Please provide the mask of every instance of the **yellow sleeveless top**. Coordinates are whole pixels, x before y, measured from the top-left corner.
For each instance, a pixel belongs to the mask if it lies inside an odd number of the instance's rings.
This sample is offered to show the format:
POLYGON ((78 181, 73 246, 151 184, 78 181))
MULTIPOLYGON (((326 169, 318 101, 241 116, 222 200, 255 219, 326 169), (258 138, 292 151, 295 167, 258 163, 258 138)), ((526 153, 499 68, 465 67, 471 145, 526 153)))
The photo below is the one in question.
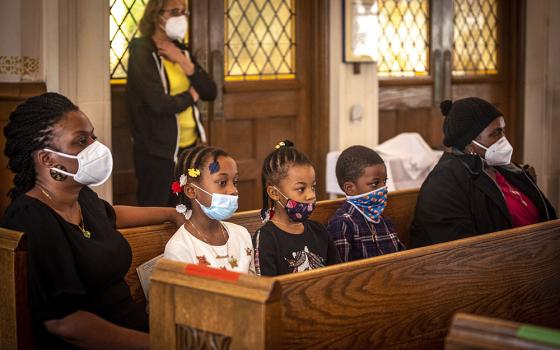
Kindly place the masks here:
MULTIPOLYGON (((186 147, 196 142, 198 136, 192 107, 188 107, 187 109, 179 113, 178 112, 179 135, 179 147, 186 147)), ((174 96, 189 90, 190 85, 190 81, 182 69, 179 64, 163 59, 163 63, 166 71, 169 83, 169 93, 174 96)))

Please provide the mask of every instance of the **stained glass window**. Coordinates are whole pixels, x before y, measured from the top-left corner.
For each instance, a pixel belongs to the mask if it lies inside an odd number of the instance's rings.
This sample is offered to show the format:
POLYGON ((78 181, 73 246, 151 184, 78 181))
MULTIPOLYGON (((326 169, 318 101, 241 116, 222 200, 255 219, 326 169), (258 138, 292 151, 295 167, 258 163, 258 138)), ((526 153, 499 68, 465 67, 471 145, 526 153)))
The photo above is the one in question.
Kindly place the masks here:
POLYGON ((453 57, 453 74, 456 75, 498 74, 498 5, 497 0, 454 0, 454 34, 453 57))
POLYGON ((380 29, 378 47, 378 75, 383 76, 403 77, 410 76, 422 76, 428 74, 429 38, 429 0, 378 0, 378 17, 380 29))
POLYGON ((128 60, 128 45, 137 32, 138 23, 142 17, 145 5, 148 0, 110 0, 110 73, 111 79, 125 79, 128 60))
POLYGON ((225 45, 224 49, 225 81, 280 79, 294 79, 296 71, 295 12, 295 0, 225 0, 225 45))

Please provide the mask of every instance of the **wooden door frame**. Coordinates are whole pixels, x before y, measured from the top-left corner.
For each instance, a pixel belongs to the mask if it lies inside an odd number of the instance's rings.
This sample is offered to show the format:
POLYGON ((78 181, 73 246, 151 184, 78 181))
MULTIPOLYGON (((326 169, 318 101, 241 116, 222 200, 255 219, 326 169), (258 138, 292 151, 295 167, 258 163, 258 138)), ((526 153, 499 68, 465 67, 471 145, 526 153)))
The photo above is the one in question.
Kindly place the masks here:
MULTIPOLYGON (((309 83, 310 123, 311 131, 311 148, 309 156, 314 163, 318 182, 317 199, 326 199, 326 179, 325 175, 326 155, 329 150, 330 121, 329 114, 330 97, 329 82, 329 48, 330 44, 329 25, 330 10, 328 1, 320 0, 295 0, 306 2, 314 16, 305 20, 305 24, 310 26, 310 42, 298 41, 296 45, 310 45, 312 54, 305 60, 311 60, 310 69, 305 78, 309 83)), ((192 51, 201 65, 206 68, 215 81, 218 87, 218 96, 216 101, 205 105, 202 109, 204 114, 211 115, 215 118, 223 118, 224 71, 223 66, 223 30, 219 31, 215 30, 217 23, 212 23, 209 14, 214 13, 224 12, 224 0, 210 0, 208 1, 190 1, 192 40, 190 40, 192 51), (222 43, 222 54, 218 55, 219 50, 215 43, 222 43)))
POLYGON ((312 139, 311 152, 310 156, 314 163, 318 181, 317 196, 320 199, 326 199, 326 156, 329 150, 330 139, 330 78, 329 71, 330 59, 329 55, 330 49, 330 10, 329 1, 319 0, 302 0, 305 1, 311 1, 312 11, 315 15, 311 17, 312 53, 312 64, 310 85, 311 111, 311 133, 312 139))

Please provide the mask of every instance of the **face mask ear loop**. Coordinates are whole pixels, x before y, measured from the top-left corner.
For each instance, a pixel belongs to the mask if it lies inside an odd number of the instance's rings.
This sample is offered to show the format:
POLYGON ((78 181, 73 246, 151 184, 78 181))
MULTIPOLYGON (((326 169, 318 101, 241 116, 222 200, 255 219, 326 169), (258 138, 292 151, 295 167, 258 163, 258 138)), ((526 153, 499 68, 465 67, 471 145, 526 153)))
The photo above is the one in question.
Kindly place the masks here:
POLYGON ((43 150, 48 152, 56 154, 60 156, 72 159, 78 159, 78 156, 74 155, 71 155, 56 151, 46 148, 43 149, 43 150))
MULTIPOLYGON (((212 201, 214 197, 213 194, 212 194, 205 190, 193 183, 190 183, 191 186, 195 187, 210 196, 210 197, 212 201)), ((195 199, 198 203, 200 206, 204 206, 198 201, 199 200, 195 198, 195 199)), ((212 206, 212 203, 211 204, 212 206)))
MULTIPOLYGON (((283 192, 279 190, 276 186, 272 186, 273 188, 277 190, 279 194, 283 196, 286 200, 290 199, 282 193, 283 192)), ((280 201, 281 200, 276 200, 277 204, 278 202, 282 208, 285 208, 285 204, 284 206, 280 201)))
POLYGON ((487 147, 474 140, 471 141, 471 142, 480 147, 484 149, 484 150, 488 150, 490 148, 488 147, 487 147))

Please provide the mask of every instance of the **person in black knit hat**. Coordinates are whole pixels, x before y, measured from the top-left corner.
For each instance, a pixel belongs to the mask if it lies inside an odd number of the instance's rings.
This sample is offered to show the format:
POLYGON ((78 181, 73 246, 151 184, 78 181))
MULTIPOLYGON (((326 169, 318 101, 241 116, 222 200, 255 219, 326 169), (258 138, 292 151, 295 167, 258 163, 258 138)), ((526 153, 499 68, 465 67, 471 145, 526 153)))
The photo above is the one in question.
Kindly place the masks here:
POLYGON ((470 97, 453 102, 449 100, 443 101, 440 106, 444 119, 443 127, 444 137, 443 144, 449 148, 421 186, 411 231, 411 247, 419 247, 540 222, 556 219, 556 212, 537 185, 535 174, 529 174, 525 168, 511 162, 513 148, 505 136, 505 121, 501 112, 490 103, 480 98, 470 97))

